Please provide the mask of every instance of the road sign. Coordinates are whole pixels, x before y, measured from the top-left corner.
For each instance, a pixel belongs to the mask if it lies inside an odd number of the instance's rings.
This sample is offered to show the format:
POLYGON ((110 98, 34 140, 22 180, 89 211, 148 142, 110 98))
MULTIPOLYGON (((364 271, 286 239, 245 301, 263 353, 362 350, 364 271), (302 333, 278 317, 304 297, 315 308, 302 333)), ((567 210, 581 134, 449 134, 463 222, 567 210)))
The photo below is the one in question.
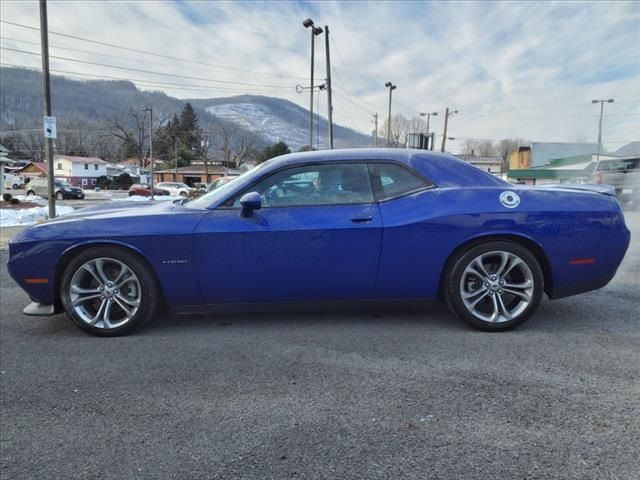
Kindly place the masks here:
POLYGON ((54 117, 44 116, 44 137, 47 138, 57 139, 56 122, 56 118, 54 117))

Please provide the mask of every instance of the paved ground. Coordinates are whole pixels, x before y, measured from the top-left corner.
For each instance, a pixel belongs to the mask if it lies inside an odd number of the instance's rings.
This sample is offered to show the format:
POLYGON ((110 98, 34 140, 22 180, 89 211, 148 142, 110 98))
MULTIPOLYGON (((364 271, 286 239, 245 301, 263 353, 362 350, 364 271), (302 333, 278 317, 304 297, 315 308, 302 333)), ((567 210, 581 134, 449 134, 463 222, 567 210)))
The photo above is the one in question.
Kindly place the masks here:
MULTIPOLYGON (((426 312, 366 312, 331 314, 241 315, 161 319, 138 334, 126 338, 100 339, 84 335, 61 316, 44 319, 26 318, 19 311, 28 299, 6 275, 6 252, 1 253, 0 345, 1 391, 1 478, 127 478, 213 478, 274 479, 292 478, 399 479, 637 479, 640 467, 640 247, 636 238, 619 274, 604 290, 543 304, 536 317, 512 333, 488 334, 467 329, 442 309, 426 312)), ((630 216, 639 236, 640 216, 630 216)))

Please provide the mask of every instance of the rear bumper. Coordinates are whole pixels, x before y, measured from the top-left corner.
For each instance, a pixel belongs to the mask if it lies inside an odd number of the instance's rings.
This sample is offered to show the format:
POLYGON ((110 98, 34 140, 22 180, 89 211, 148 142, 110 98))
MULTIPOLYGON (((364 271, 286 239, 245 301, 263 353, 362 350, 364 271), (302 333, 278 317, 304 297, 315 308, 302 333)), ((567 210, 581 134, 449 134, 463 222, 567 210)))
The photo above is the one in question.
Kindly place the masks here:
POLYGON ((599 289, 607 285, 613 278, 616 272, 614 272, 606 276, 601 277, 578 283, 555 288, 550 296, 553 300, 567 297, 594 290, 599 289))

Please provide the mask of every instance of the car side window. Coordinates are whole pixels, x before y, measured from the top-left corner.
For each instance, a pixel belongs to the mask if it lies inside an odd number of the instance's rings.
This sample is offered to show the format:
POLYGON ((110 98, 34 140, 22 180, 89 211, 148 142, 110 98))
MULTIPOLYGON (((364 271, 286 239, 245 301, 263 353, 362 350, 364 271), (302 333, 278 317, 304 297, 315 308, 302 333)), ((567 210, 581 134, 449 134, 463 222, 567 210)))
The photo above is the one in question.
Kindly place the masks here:
POLYGON ((432 186, 432 184, 408 169, 400 165, 391 163, 373 163, 369 164, 373 186, 377 200, 383 200, 403 195, 415 191, 432 186))
MULTIPOLYGON (((260 194, 263 207, 305 206, 321 205, 370 203, 374 201, 368 169, 366 164, 346 164, 337 164, 313 165, 292 168, 276 173, 259 182, 247 191, 255 191, 260 194)), ((233 206, 240 207, 240 195, 234 199, 233 206)))

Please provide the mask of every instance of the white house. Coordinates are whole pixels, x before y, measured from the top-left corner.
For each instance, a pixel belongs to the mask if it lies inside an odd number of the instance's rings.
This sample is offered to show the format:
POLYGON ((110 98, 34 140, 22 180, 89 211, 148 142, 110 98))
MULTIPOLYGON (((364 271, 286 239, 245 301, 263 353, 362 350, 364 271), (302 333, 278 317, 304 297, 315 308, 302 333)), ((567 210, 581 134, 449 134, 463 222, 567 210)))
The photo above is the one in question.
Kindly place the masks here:
POLYGON ((74 186, 85 188, 94 188, 98 177, 107 176, 107 167, 109 164, 105 161, 96 157, 83 157, 59 155, 54 158, 54 173, 56 178, 60 178, 65 180, 74 186))

